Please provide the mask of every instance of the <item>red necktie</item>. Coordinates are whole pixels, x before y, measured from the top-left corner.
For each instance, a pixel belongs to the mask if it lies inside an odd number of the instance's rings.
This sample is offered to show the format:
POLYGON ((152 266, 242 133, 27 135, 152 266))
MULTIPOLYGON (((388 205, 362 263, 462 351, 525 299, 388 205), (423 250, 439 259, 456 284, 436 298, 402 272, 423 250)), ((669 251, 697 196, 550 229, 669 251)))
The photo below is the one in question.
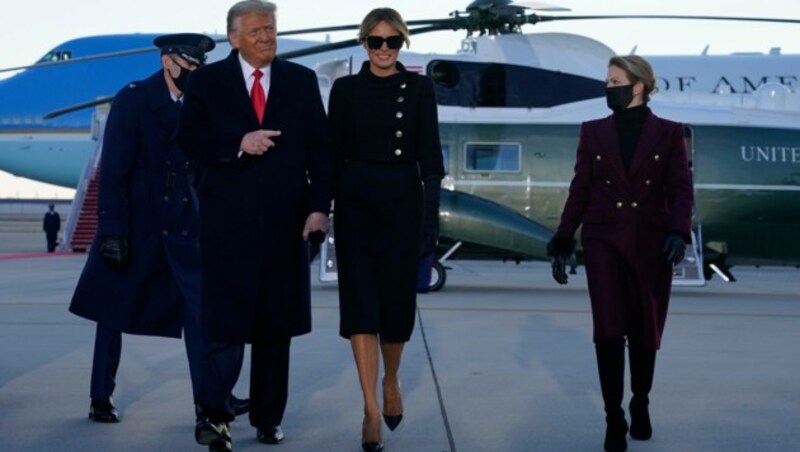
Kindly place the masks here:
POLYGON ((258 118, 259 123, 262 123, 266 105, 266 100, 264 90, 260 80, 263 74, 260 70, 256 69, 253 74, 255 80, 250 93, 252 104, 258 118))

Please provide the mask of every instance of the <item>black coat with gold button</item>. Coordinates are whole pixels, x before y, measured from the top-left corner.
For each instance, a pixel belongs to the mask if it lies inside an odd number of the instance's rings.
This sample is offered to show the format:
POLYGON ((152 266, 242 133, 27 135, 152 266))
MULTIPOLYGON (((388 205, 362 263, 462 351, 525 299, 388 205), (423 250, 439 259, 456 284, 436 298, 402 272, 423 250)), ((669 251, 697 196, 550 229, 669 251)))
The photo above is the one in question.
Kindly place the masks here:
POLYGON ((398 62, 398 73, 387 77, 378 77, 369 71, 369 62, 365 62, 359 74, 337 79, 330 93, 329 116, 335 152, 335 221, 341 316, 340 334, 345 337, 358 333, 381 333, 383 340, 406 341, 413 330, 418 261, 421 245, 420 232, 431 241, 438 216, 438 195, 444 171, 438 129, 436 102, 432 83, 429 78, 408 71, 398 62))

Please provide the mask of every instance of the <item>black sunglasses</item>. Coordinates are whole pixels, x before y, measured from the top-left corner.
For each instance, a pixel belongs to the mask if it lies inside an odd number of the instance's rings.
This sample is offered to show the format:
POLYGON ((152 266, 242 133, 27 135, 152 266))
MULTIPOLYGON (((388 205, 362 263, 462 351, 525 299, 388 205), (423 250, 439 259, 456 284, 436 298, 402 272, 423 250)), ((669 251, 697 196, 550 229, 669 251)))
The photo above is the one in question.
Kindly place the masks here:
POLYGON ((366 40, 368 48, 375 50, 381 49, 384 42, 386 43, 388 48, 394 50, 400 49, 404 42, 404 38, 399 35, 395 35, 384 38, 379 36, 368 36, 366 40))

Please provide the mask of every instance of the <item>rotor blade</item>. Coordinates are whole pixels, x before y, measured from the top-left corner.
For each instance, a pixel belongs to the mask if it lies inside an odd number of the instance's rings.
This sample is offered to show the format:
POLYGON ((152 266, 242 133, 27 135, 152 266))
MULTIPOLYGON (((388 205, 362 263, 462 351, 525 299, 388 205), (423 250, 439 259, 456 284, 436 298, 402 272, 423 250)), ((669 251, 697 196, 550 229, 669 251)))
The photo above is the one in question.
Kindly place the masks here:
MULTIPOLYGON (((330 26, 293 30, 285 31, 281 31, 276 34, 279 36, 285 36, 303 34, 321 33, 343 31, 352 30, 356 30, 360 28, 360 24, 350 24, 348 25, 330 26)), ((452 23, 453 19, 425 19, 421 20, 415 20, 407 21, 406 25, 410 27, 422 25, 435 25, 445 23, 452 23)))
POLYGON ((597 19, 601 20, 614 19, 676 19, 683 20, 687 19, 694 20, 738 21, 781 23, 800 24, 800 19, 763 18, 757 17, 736 17, 714 16, 694 16, 672 15, 595 15, 573 16, 543 16, 535 14, 528 15, 528 23, 535 24, 541 22, 547 22, 563 20, 593 20, 597 19))
MULTIPOLYGON (((278 55, 280 58, 287 59, 296 58, 339 49, 344 48, 358 46, 360 42, 355 38, 352 39, 319 45, 282 53, 278 55)), ((410 35, 414 35, 443 30, 453 29, 454 21, 447 19, 441 21, 439 24, 416 28, 408 30, 410 35)))
POLYGON ((113 100, 114 96, 104 96, 106 97, 101 97, 94 100, 77 104, 64 108, 57 110, 52 111, 43 116, 43 119, 48 120, 65 114, 106 103, 109 103, 113 100))
POLYGON ((353 24, 349 25, 346 25, 323 27, 294 30, 284 31, 280 31, 276 34, 279 36, 285 36, 301 34, 320 33, 342 31, 357 29, 361 26, 358 24, 353 24))

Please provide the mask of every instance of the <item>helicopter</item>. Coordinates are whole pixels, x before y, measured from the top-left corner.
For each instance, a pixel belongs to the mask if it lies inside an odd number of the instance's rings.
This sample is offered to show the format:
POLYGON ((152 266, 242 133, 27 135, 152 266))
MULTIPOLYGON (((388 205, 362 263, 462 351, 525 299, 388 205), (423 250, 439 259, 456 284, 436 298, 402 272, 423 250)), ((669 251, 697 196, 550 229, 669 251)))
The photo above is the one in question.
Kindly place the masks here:
MULTIPOLYGON (((447 258, 498 258, 507 260, 546 259, 545 246, 557 223, 571 177, 579 125, 583 121, 608 115, 602 92, 605 67, 613 51, 598 41, 567 33, 524 33, 522 28, 546 21, 626 18, 719 19, 702 16, 544 16, 511 1, 477 1, 446 18, 408 21, 412 35, 448 30, 466 31, 460 50, 453 54, 417 54, 405 51, 401 56, 406 67, 432 77, 439 105, 440 131, 447 174, 442 185, 441 236, 431 289, 437 290, 445 284, 447 258)), ((708 62, 705 69, 687 69, 698 60, 649 57, 660 77, 660 93, 650 103, 657 115, 684 123, 696 191, 694 239, 686 259, 676 270, 675 282, 700 285, 714 273, 732 281, 731 265, 800 265, 800 242, 792 232, 800 221, 800 214, 784 207, 798 205, 800 190, 797 167, 800 162, 800 119, 796 89, 800 56, 783 55, 768 62, 771 72, 763 73, 766 55, 741 55, 708 62), (737 67, 738 79, 722 72, 724 67, 737 67), (710 73, 711 86, 701 79, 710 73)), ((355 40, 317 44, 305 42, 287 50, 288 35, 358 29, 358 24, 281 32, 280 58, 313 58, 324 98, 336 78, 354 72, 365 57, 355 40)), ((84 109, 109 102, 109 96, 78 103, 50 113, 64 119, 86 114, 84 109)), ((331 239, 322 250, 321 279, 335 279, 335 261, 332 257, 331 239)), ((134 58, 155 49, 146 47, 106 52, 108 58, 134 58)), ((794 24, 800 21, 787 19, 723 18, 727 20, 767 20, 794 24)), ((29 125, 50 125, 52 120, 34 116, 29 125)), ((70 56, 63 66, 82 61, 70 56)))

